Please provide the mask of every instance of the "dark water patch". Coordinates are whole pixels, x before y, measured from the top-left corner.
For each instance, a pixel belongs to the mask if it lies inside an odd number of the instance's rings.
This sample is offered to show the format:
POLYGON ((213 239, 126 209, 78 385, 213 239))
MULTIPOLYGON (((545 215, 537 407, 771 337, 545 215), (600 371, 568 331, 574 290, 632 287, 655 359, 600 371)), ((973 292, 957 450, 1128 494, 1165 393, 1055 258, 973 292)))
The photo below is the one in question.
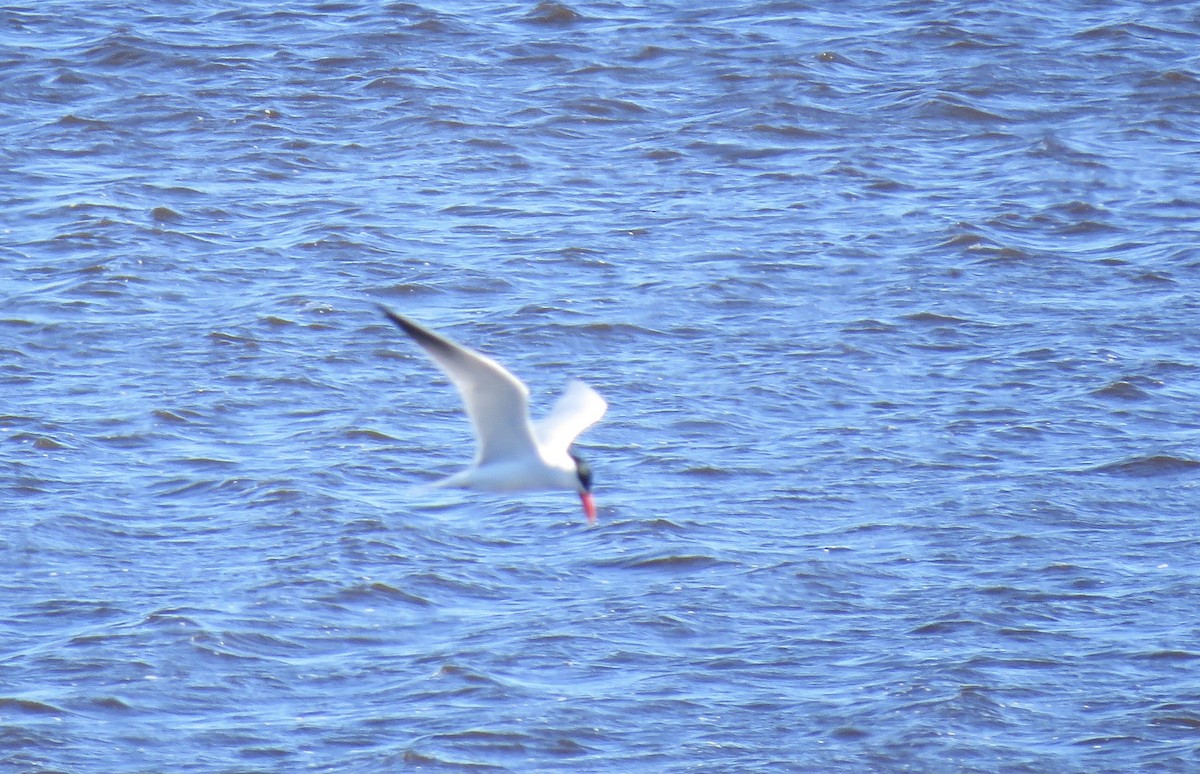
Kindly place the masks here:
POLYGON ((449 772, 460 771, 490 771, 494 772, 511 771, 506 767, 497 765, 464 760, 461 754, 455 753, 440 755, 426 751, 419 751, 411 749, 406 749, 402 757, 402 761, 405 766, 418 768, 422 770, 445 771, 449 772))
POLYGON ((1200 371, 1200 363, 1194 362, 1180 362, 1172 360, 1156 360, 1150 364, 1150 371, 1165 377, 1172 376, 1194 374, 1200 371))
POLYGON ((69 714, 64 709, 45 702, 29 699, 0 696, 0 711, 7 716, 48 716, 57 717, 69 714))
POLYGON ((60 127, 90 130, 108 130, 113 129, 111 125, 105 121, 77 116, 73 114, 67 114, 58 120, 54 125, 60 127))
POLYGON ((104 621, 121 612, 105 602, 69 599, 47 599, 37 603, 35 608, 39 617, 43 616, 49 618, 66 618, 78 621, 104 621))
POLYGON ((1100 156, 1086 151, 1080 150, 1065 142, 1055 135, 1050 134, 1030 147, 1028 153, 1032 158, 1056 160, 1089 169, 1106 168, 1105 160, 1100 156))
POLYGON ((442 605, 445 599, 486 600, 494 600, 506 598, 504 590, 489 583, 469 581, 452 576, 448 573, 442 574, 423 572, 406 575, 407 586, 414 591, 407 592, 442 605))
POLYGON ((241 463, 235 460, 207 458, 208 457, 194 457, 190 458, 181 458, 177 460, 171 462, 185 467, 203 470, 227 470, 239 467, 241 463))
POLYGON ((430 735, 422 740, 435 744, 450 744, 454 749, 473 748, 495 754, 507 755, 524 753, 532 739, 529 735, 523 733, 492 731, 480 729, 471 729, 463 731, 430 735))
POLYGON ((1070 743, 1078 747, 1085 747, 1093 749, 1102 749, 1106 747, 1123 743, 1127 743, 1136 745, 1144 741, 1143 737, 1132 735, 1088 735, 1070 740, 1070 743))
POLYGON ((190 410, 182 409, 171 410, 163 409, 158 409, 151 412, 154 418, 167 424, 176 425, 186 425, 203 419, 203 415, 199 412, 190 410))
POLYGON ((757 124, 751 128, 756 132, 793 141, 804 140, 813 140, 825 137, 826 133, 806 127, 796 125, 774 124, 757 124))
POLYGON ((696 572, 731 565, 731 563, 710 556, 696 555, 671 555, 667 556, 646 556, 619 558, 599 562, 596 566, 640 570, 655 571, 671 573, 678 572, 696 572))
POLYGON ((337 592, 331 599, 343 604, 374 603, 400 603, 422 607, 427 607, 433 604, 429 599, 400 589, 386 583, 376 581, 357 585, 337 592))
POLYGON ((291 749, 283 747, 259 746, 252 745, 239 748, 238 756, 249 761, 264 760, 282 760, 291 757, 293 753, 291 749))
POLYGON ((1185 714, 1165 714, 1154 717, 1149 721, 1151 725, 1164 727, 1181 729, 1193 732, 1200 731, 1200 716, 1185 714))
POLYGON ((735 472, 727 468, 707 465, 689 467, 680 472, 684 475, 695 476, 708 479, 719 479, 728 478, 736 474, 735 472))
POLYGON ((220 346, 233 346, 250 350, 259 349, 260 343, 258 340, 248 335, 242 335, 220 331, 212 331, 206 335, 207 340, 213 344, 220 346))
POLYGON ((659 338, 676 338, 674 332, 631 323, 591 322, 586 322, 579 324, 566 325, 558 323, 550 323, 542 327, 546 332, 565 337, 576 336, 580 334, 598 334, 605 340, 643 340, 648 337, 659 338))
POLYGON ((365 441, 383 443, 394 443, 401 440, 394 435, 373 429, 365 428, 360 429, 350 428, 344 432, 344 437, 350 440, 365 441))
POLYGON ((1174 662, 1185 663, 1194 661, 1200 658, 1200 652, 1193 651, 1173 650, 1157 650, 1134 655, 1135 658, 1151 661, 1174 662))
POLYGON ((901 319, 906 321, 920 324, 937 325, 948 325, 952 326, 970 323, 969 320, 951 315, 947 315, 925 311, 911 314, 902 315, 901 319))
POLYGON ((472 686, 484 686, 503 687, 503 683, 492 677, 454 663, 441 663, 431 677, 435 680, 446 680, 453 683, 460 683, 472 686))
POLYGON ((1100 465, 1091 470, 1106 474, 1141 478, 1147 478, 1163 476, 1174 476, 1192 473, 1200 469, 1200 461, 1185 457, 1162 454, 1133 458, 1117 462, 1100 465))
POLYGON ((644 107, 634 102, 624 100, 604 99, 596 99, 578 99, 569 101, 563 104, 570 112, 596 117, 612 118, 626 116, 632 117, 643 115, 648 112, 644 107))
POLYGON ((1054 231, 1055 234, 1070 236, 1077 235, 1089 235, 1106 233, 1120 231, 1119 227, 1109 224, 1087 219, 1059 226, 1054 231))
POLYGON ((85 706, 87 711, 93 711, 103 713, 111 713, 119 716, 129 714, 135 712, 137 708, 128 702, 116 696, 102 696, 89 700, 85 706))
POLYGON ((158 206, 151 210, 150 214, 150 218, 157 223, 177 223, 183 219, 183 215, 167 206, 158 206))
POLYGON ((825 50, 816 54, 814 58, 819 62, 826 64, 837 64, 854 67, 860 66, 856 61, 838 52, 829 50, 825 50))
POLYGON ((840 726, 832 729, 829 733, 829 736, 840 741, 852 741, 857 742, 869 738, 872 734, 866 729, 855 726, 840 726))
POLYGON ((944 95, 920 102, 915 112, 918 116, 924 119, 932 119, 947 120, 976 124, 993 125, 1005 123, 1013 119, 968 103, 957 96, 944 95))
POLYGON ((54 451, 70 449, 70 446, 51 437, 42 434, 28 433, 23 432, 10 436, 9 440, 24 444, 41 451, 54 451))
POLYGON ((179 498, 220 491, 222 484, 222 480, 208 478, 200 479, 190 476, 188 477, 173 477, 155 481, 147 487, 147 491, 158 497, 169 498, 179 498))
MULTIPOLYGON (((1059 639, 1073 637, 1071 635, 1056 631, 1032 627, 1000 627, 995 631, 998 635, 1022 642, 1036 642, 1048 639, 1059 639)), ((1075 637, 1074 639, 1082 640, 1082 638, 1075 637)), ((1053 622, 1048 621, 1047 625, 1053 622)))
POLYGON ((973 228, 967 224, 959 224, 959 229, 967 229, 966 233, 959 233, 947 238, 935 246, 939 248, 946 248, 950 247, 959 248, 971 248, 982 244, 986 242, 985 237, 977 233, 974 233, 973 228))
POLYGON ((1159 387, 1163 384, 1157 380, 1142 378, 1128 378, 1115 381, 1091 393, 1097 397, 1110 398, 1126 401, 1135 401, 1148 399, 1152 396, 1143 388, 1147 386, 1159 387))
POLYGON ((129 433, 106 434, 95 437, 98 443, 113 449, 128 450, 142 449, 152 444, 154 440, 149 434, 133 432, 129 433))
POLYGON ((236 631, 226 630, 217 635, 220 646, 232 654, 249 658, 271 658, 282 659, 306 657, 310 651, 303 643, 275 634, 248 630, 236 631))
POLYGON ((1174 285, 1178 283, 1170 274, 1157 272, 1148 272, 1135 275, 1132 279, 1135 282, 1146 285, 1174 285))
POLYGON ((955 633, 961 631, 979 628, 983 625, 978 621, 963 619, 948 619, 924 624, 912 630, 911 633, 917 635, 943 635, 955 633))
POLYGON ((187 641, 193 655, 197 655, 212 663, 220 664, 224 668, 235 668, 239 662, 246 664, 259 660, 261 656, 253 652, 246 652, 230 643, 222 633, 201 631, 191 635, 187 641))
POLYGON ((848 333, 895 333, 900 330, 897 326, 874 319, 863 319, 850 322, 842 328, 843 332, 848 333))
POLYGON ((728 163, 776 158, 793 152, 793 148, 778 146, 755 146, 739 143, 727 142, 721 143, 697 141, 688 144, 686 148, 691 151, 711 156, 728 163))
POLYGON ((569 6, 552 0, 543 0, 520 19, 525 23, 538 26, 553 27, 569 27, 585 19, 584 15, 569 6))

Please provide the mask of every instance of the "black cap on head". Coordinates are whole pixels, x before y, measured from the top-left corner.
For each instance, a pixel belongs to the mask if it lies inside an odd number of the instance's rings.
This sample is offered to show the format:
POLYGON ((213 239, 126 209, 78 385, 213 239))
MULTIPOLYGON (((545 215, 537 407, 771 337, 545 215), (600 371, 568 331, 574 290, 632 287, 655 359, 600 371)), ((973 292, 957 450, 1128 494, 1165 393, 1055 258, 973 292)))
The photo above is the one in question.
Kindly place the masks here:
POLYGON ((569 453, 576 464, 577 474, 584 492, 590 492, 592 483, 592 475, 589 464, 574 453, 569 453))

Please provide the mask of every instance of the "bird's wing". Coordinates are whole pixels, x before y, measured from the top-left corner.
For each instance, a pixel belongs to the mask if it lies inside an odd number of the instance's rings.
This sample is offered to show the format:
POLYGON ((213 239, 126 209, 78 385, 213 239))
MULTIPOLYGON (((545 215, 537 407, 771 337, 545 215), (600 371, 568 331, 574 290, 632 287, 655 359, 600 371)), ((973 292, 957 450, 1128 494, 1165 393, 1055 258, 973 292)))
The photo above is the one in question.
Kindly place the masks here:
POLYGON ((454 384, 463 400, 466 412, 472 423, 477 441, 476 464, 520 458, 538 454, 528 413, 528 389, 522 382, 493 360, 437 334, 381 306, 383 313, 421 346, 454 384))
POLYGON ((597 392, 582 381, 572 380, 549 413, 534 424, 534 432, 539 446, 549 453, 565 453, 578 435, 601 419, 607 410, 607 403, 597 392))

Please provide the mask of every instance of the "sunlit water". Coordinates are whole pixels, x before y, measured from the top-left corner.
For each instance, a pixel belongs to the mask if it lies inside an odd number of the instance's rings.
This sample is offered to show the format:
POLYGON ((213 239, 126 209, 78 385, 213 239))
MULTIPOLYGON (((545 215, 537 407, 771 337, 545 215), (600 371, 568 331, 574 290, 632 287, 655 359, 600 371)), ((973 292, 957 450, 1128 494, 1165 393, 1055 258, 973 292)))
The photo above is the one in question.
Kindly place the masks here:
POLYGON ((479 767, 516 771, 1188 771, 1200 766, 1197 504, 1200 500, 1200 183, 1200 13, 1182 2, 1082 10, 1073 3, 747 3, 708 12, 666 3, 219 4, 149 0, 138 5, 52 2, 0 13, 0 466, 0 762, 6 771, 374 771, 479 767), (373 307, 381 302, 494 356, 528 381, 543 411, 569 376, 583 376, 610 400, 610 414, 576 446, 594 468, 601 523, 588 529, 571 493, 506 498, 419 488, 470 460, 470 431, 451 386, 373 307))

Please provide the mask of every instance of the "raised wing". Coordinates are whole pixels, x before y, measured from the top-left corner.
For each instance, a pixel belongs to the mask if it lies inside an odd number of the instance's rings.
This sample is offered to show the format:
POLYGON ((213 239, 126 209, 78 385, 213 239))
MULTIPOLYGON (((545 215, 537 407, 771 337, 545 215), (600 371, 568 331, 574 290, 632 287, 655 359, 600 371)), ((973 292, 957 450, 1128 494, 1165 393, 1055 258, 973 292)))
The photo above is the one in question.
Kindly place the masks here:
POLYGON ((528 389, 522 382, 493 360, 437 334, 381 306, 381 311, 424 349, 429 356, 453 382, 463 400, 466 412, 472 423, 477 441, 476 465, 494 461, 521 458, 538 454, 528 413, 528 389))
POLYGON ((548 453, 565 453, 575 439, 586 429, 600 420, 607 411, 607 403, 596 391, 580 380, 572 380, 568 384, 564 392, 549 413, 534 424, 534 433, 539 445, 548 453))

